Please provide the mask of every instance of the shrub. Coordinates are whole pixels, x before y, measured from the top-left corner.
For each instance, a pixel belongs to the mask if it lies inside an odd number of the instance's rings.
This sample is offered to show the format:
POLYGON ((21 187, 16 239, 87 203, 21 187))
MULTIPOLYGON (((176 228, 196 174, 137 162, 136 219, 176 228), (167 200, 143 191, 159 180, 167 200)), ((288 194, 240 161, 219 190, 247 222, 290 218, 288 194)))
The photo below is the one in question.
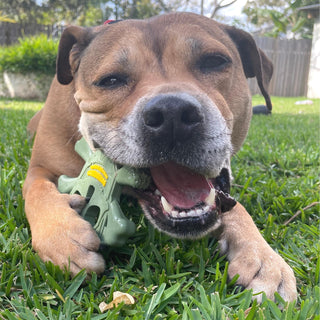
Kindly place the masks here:
POLYGON ((0 71, 6 71, 16 73, 23 73, 23 74, 31 72, 38 73, 54 74, 55 72, 56 58, 58 46, 58 41, 48 38, 44 35, 37 35, 39 36, 27 37, 19 39, 19 43, 8 47, 0 47, 0 71))

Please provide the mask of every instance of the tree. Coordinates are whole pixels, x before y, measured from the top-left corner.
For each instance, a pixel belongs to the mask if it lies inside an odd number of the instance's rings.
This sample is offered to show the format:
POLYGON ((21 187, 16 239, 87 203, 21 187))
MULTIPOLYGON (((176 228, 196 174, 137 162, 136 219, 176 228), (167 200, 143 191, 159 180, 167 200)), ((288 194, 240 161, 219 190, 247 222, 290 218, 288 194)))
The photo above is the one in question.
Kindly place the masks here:
POLYGON ((308 19, 306 12, 298 10, 299 7, 315 4, 319 4, 317 0, 263 0, 248 0, 248 1, 243 11, 247 16, 249 21, 254 25, 262 29, 266 29, 267 27, 271 27, 271 30, 266 31, 265 35, 276 37, 280 36, 282 34, 286 35, 288 32, 292 32, 295 37, 312 38, 312 31, 313 23, 312 19, 308 19))
MULTIPOLYGON (((160 3, 158 2, 153 2, 150 0, 136 0, 138 1, 133 1, 132 4, 129 9, 128 14, 128 18, 137 18, 141 19, 148 18, 155 15, 159 14, 163 9, 160 3)), ((126 16, 123 17, 126 18, 126 16)))
POLYGON ((133 18, 134 19, 142 19, 146 18, 162 13, 171 11, 173 8, 171 4, 169 5, 162 0, 111 0, 105 3, 105 14, 106 18, 125 19, 133 18))
POLYGON ((236 2, 238 1, 236 0, 187 0, 172 2, 174 1, 167 0, 169 4, 171 11, 181 10, 182 11, 189 11, 193 12, 213 18, 216 17, 218 12, 222 9, 230 6, 236 2))
POLYGON ((15 23, 15 20, 8 18, 9 17, 1 12, 3 11, 0 11, 0 22, 6 22, 15 23))
POLYGON ((0 0, 0 10, 2 14, 7 18, 11 19, 22 24, 26 24, 32 22, 37 21, 39 11, 40 7, 36 2, 36 0, 0 0))
POLYGON ((108 6, 106 12, 112 13, 112 9, 116 19, 123 18, 136 18, 143 19, 157 14, 175 11, 189 11, 198 13, 212 18, 215 17, 220 10, 233 4, 238 0, 210 0, 212 1, 204 0, 156 0, 112 0, 107 2, 108 6))
MULTIPOLYGON (((220 10, 229 6, 230 6, 236 2, 237 0, 230 1, 220 0, 214 0, 213 3, 213 9, 211 14, 211 18, 214 18, 219 10, 220 10)), ((203 3, 203 0, 202 1, 203 3)))
POLYGON ((43 24, 53 24, 58 23, 83 25, 90 26, 100 24, 105 20, 112 18, 115 19, 129 19, 127 18, 142 19, 147 18, 162 13, 174 11, 190 11, 202 14, 212 18, 215 17, 220 10, 233 4, 238 0, 9 0, 0 0, 0 9, 7 18, 11 18, 21 23, 37 22, 43 24))
POLYGON ((97 1, 77 0, 47 0, 42 3, 42 9, 44 13, 44 17, 48 20, 49 23, 53 23, 58 21, 67 24, 80 24, 81 21, 85 22, 85 17, 88 10, 96 5, 97 5, 97 1))

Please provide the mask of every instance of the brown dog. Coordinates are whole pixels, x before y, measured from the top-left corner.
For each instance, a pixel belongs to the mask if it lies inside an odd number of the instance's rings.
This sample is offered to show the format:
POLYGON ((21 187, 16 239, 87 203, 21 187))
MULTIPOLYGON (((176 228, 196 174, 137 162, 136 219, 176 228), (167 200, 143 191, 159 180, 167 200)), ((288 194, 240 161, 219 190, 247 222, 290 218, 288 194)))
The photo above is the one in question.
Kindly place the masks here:
POLYGON ((179 238, 198 238, 208 234, 215 234, 230 262, 229 269, 230 278, 239 273, 238 283, 257 292, 264 291, 272 299, 276 290, 286 301, 296 299, 296 286, 293 272, 280 256, 273 251, 260 234, 246 210, 238 202, 232 210, 219 215, 217 195, 214 188, 229 193, 230 157, 238 151, 246 136, 252 112, 251 100, 246 78, 255 76, 270 110, 272 106, 266 89, 272 74, 272 64, 256 46, 251 36, 245 32, 194 14, 174 13, 142 21, 129 20, 95 28, 68 27, 62 34, 57 61, 57 76, 53 82, 44 108, 30 124, 29 129, 37 131, 30 165, 24 187, 26 213, 31 228, 34 248, 43 260, 48 260, 60 266, 69 266, 74 275, 82 268, 99 273, 104 271, 104 260, 98 252, 100 241, 90 224, 77 215, 86 202, 80 196, 60 194, 55 186, 59 175, 78 176, 84 161, 74 152, 75 142, 83 135, 93 149, 98 148, 117 163, 147 170, 152 178, 152 186, 143 192, 127 188, 127 192, 138 198, 148 219, 157 229, 179 238))

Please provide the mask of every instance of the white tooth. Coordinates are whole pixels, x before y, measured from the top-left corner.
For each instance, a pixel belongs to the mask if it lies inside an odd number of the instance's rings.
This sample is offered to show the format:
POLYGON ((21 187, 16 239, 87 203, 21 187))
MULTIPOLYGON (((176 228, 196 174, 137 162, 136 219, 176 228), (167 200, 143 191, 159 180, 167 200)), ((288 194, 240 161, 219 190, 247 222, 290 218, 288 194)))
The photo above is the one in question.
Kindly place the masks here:
POLYGON ((187 216, 189 217, 193 217, 197 215, 196 214, 195 210, 191 210, 187 212, 187 216))
POLYGON ((187 217, 187 213, 184 211, 180 212, 179 211, 179 216, 180 218, 184 218, 187 217))
POLYGON ((160 196, 162 196, 160 191, 157 189, 155 191, 155 195, 160 196))
POLYGON ((171 211, 170 215, 174 218, 178 218, 178 211, 171 211))
POLYGON ((173 208, 174 207, 170 204, 168 202, 165 198, 166 197, 161 196, 161 202, 164 209, 167 213, 171 213, 173 208))
POLYGON ((199 216, 203 214, 203 210, 201 209, 197 209, 196 212, 197 215, 199 216))
POLYGON ((205 202, 208 206, 212 206, 215 202, 215 189, 213 188, 212 187, 208 196, 205 200, 205 202))
POLYGON ((205 206, 203 209, 206 214, 210 209, 210 206, 205 206))

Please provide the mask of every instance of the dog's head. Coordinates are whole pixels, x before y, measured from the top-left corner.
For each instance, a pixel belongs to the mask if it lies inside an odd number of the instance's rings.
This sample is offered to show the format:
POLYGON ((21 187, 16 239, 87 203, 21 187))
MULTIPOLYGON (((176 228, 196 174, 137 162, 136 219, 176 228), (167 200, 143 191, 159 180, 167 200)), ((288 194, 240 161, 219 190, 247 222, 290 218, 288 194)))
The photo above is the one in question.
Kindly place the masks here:
POLYGON ((140 168, 152 176, 152 184, 148 190, 131 192, 138 197, 149 220, 161 230, 177 237, 197 238, 213 231, 219 224, 219 208, 221 200, 216 194, 220 192, 229 193, 230 183, 230 156, 238 151, 247 133, 252 111, 251 100, 246 78, 255 76, 270 110, 271 104, 267 91, 267 86, 272 74, 272 65, 262 52, 258 49, 252 37, 245 32, 198 15, 186 13, 174 13, 141 21, 129 20, 90 29, 70 27, 65 30, 61 38, 57 63, 57 79, 62 84, 72 83, 75 89, 75 99, 81 111, 79 127, 82 134, 93 148, 99 148, 110 158, 119 164, 140 168))

